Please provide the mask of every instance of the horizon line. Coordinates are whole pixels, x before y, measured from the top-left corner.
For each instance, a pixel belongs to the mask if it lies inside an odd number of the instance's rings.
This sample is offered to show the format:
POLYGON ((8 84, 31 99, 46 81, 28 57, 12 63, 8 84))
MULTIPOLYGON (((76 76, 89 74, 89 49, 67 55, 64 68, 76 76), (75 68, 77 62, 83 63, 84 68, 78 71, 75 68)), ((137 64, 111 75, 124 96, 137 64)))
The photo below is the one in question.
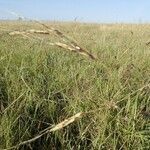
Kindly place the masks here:
POLYGON ((98 22, 94 21, 82 21, 78 20, 80 21, 76 20, 59 20, 55 19, 57 20, 45 19, 24 19, 20 18, 14 19, 6 19, 0 18, 0 21, 14 21, 31 22, 37 20, 37 21, 48 22, 53 22, 68 23, 79 23, 83 24, 81 23, 85 24, 83 23, 88 24, 150 24, 150 21, 144 21, 146 22, 142 21, 137 21, 139 22, 135 21, 131 22, 132 21, 127 22, 129 21, 120 21, 116 22, 118 21, 114 22, 115 21, 110 22, 106 22, 96 21, 98 22))

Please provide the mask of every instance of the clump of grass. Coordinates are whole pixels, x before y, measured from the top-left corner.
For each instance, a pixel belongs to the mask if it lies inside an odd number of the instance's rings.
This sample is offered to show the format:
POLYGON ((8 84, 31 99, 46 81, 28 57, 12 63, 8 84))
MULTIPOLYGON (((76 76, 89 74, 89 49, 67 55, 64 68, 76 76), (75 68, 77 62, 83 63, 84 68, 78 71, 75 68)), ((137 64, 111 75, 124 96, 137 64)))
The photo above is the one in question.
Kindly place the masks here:
MULTIPOLYGON (((0 102, 1 106, 0 129, 0 149, 8 149, 23 142, 31 139, 40 134, 44 130, 52 126, 57 124, 79 112, 90 112, 81 119, 61 129, 50 134, 46 134, 32 142, 29 142, 19 146, 18 149, 102 149, 150 149, 149 139, 150 135, 149 115, 150 103, 150 81, 149 77, 150 75, 149 50, 145 43, 148 39, 148 35, 147 30, 150 29, 149 25, 102 25, 80 24, 54 24, 69 34, 68 35, 78 40, 81 45, 86 48, 92 49, 92 53, 97 54, 97 61, 90 61, 81 56, 73 55, 56 47, 51 47, 43 42, 35 41, 31 39, 23 39, 19 36, 11 37, 3 31, 1 31, 0 50, 0 102), (133 30, 133 35, 129 32, 133 30)), ((39 28, 39 26, 29 22, 25 23, 11 22, 12 23, 1 22, 1 26, 7 26, 9 30, 19 29, 22 30, 27 30, 31 28, 39 28)), ((52 36, 49 40, 55 40, 52 36)))

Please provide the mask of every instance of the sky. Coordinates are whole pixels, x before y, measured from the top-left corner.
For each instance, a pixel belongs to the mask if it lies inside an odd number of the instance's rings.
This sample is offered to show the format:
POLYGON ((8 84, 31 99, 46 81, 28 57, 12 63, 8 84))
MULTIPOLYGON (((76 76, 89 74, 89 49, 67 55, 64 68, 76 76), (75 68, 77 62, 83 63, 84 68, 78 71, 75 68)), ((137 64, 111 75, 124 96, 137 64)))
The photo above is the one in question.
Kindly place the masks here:
POLYGON ((25 17, 29 19, 43 20, 60 21, 71 21, 86 22, 107 23, 150 23, 150 0, 0 0, 0 19, 16 19, 19 17, 15 15, 15 13, 25 17))

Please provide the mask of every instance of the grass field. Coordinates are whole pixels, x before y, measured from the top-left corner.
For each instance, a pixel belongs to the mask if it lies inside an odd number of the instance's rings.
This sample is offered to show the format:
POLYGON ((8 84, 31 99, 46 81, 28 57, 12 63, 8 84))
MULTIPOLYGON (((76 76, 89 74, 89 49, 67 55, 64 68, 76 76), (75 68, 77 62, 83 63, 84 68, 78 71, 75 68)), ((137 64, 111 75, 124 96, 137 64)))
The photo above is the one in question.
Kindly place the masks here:
POLYGON ((0 109, 1 113, 0 120, 0 149, 4 149, 37 150, 146 150, 150 149, 150 45, 144 44, 150 40, 150 25, 115 24, 113 25, 99 24, 59 23, 49 23, 49 25, 58 29, 76 41, 83 47, 96 56, 97 60, 91 60, 84 56, 63 49, 58 47, 49 45, 48 42, 59 41, 61 40, 53 35, 49 36, 40 36, 40 40, 24 38, 21 36, 12 36, 8 35, 9 32, 17 30, 33 29, 44 29, 39 24, 28 22, 0 22, 0 109), (63 128, 54 132, 48 133, 34 141, 23 144, 23 141, 31 139, 38 135, 46 128, 53 126, 74 115, 80 112, 85 113, 83 117, 63 128))

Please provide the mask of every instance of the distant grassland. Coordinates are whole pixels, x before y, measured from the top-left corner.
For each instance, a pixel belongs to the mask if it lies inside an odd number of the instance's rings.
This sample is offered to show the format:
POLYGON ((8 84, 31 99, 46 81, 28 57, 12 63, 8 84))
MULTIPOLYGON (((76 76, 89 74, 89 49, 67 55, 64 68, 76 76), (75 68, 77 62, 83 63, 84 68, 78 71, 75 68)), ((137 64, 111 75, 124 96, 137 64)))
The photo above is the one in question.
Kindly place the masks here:
POLYGON ((60 39, 52 34, 51 36, 40 36, 40 40, 28 39, 21 36, 10 36, 8 33, 15 30, 36 29, 43 29, 41 25, 31 22, 0 22, 0 113, 0 149, 8 149, 24 141, 31 139, 39 134, 43 130, 60 122, 80 112, 86 112, 86 115, 64 128, 54 132, 45 135, 33 142, 15 147, 14 149, 26 150, 30 149, 37 150, 144 150, 150 149, 150 45, 144 44, 150 40, 150 25, 134 25, 116 24, 112 25, 100 24, 58 23, 45 23, 58 29, 75 40, 80 45, 96 56, 97 60, 93 61, 81 55, 53 46, 48 45, 48 41, 60 41, 60 39))

